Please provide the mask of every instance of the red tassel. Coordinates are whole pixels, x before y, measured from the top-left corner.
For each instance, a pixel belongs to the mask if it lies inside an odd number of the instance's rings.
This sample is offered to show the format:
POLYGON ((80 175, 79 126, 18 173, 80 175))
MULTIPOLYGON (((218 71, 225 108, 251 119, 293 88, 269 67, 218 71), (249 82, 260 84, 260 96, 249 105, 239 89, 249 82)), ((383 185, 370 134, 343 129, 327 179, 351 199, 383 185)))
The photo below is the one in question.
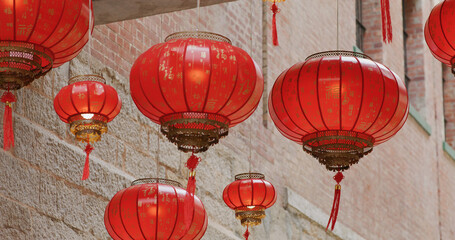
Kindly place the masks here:
POLYGON ((341 185, 339 184, 343 179, 344 177, 342 173, 340 172, 339 172, 334 176, 334 180, 338 183, 337 184, 335 187, 335 191, 333 204, 331 214, 327 225, 326 230, 327 231, 330 225, 330 223, 332 223, 331 230, 332 232, 333 230, 337 219, 340 201, 341 191, 341 185))
POLYGON ((272 13, 273 11, 272 28, 273 44, 274 46, 278 46, 279 45, 277 32, 276 19, 276 14, 280 12, 280 10, 277 6, 275 2, 275 0, 273 4, 271 7, 272 13))
POLYGON ((390 9, 390 5, 389 0, 381 0, 381 5, 382 25, 382 31, 383 39, 384 43, 391 43, 392 41, 393 35, 391 18, 390 9))
POLYGON ((4 137, 3 142, 4 146, 3 147, 5 151, 7 151, 12 147, 14 147, 14 135, 12 123, 12 103, 16 101, 16 97, 9 91, 5 91, 7 92, 4 92, 1 98, 1 102, 5 103, 5 108, 3 122, 3 131, 4 137))
POLYGON ((188 181, 187 188, 187 192, 188 192, 185 197, 185 205, 184 220, 186 228, 186 231, 188 231, 190 227, 192 220, 194 208, 194 197, 196 186, 196 180, 195 176, 196 174, 195 170, 201 159, 194 155, 194 152, 187 161, 186 165, 187 167, 190 171, 190 175, 188 181))
POLYGON ((248 228, 250 227, 247 225, 247 228, 244 234, 243 235, 245 239, 246 240, 248 240, 250 233, 248 228))
POLYGON ((94 148, 88 143, 84 151, 86 152, 86 158, 84 167, 83 172, 82 180, 84 180, 88 179, 90 173, 89 170, 89 156, 92 151, 94 148))

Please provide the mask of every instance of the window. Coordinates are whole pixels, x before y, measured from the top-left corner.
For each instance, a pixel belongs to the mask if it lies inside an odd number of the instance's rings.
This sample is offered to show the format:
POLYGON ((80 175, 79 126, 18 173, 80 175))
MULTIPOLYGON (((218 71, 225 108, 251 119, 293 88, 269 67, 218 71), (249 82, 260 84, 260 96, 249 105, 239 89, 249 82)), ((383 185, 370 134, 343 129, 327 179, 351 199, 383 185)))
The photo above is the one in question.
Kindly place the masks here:
POLYGON ((364 25, 362 23, 362 0, 356 0, 356 46, 362 51, 364 51, 364 47, 363 44, 364 40, 364 36, 366 29, 364 25))

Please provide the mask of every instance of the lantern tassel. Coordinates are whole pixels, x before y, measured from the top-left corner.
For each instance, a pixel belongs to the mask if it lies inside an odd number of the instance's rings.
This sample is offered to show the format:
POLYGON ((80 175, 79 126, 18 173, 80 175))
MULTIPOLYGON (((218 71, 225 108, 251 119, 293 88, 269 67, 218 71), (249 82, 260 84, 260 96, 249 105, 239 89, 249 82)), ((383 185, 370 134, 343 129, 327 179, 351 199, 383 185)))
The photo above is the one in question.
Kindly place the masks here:
POLYGON ((5 92, 4 92, 1 98, 1 102, 5 103, 5 108, 3 122, 3 144, 4 144, 3 148, 6 152, 7 151, 12 147, 14 147, 14 135, 12 123, 12 102, 16 102, 16 98, 13 93, 12 94, 9 90, 5 92))
POLYGON ((82 180, 84 180, 88 179, 90 173, 89 168, 89 156, 93 149, 94 149, 90 144, 89 142, 88 142, 84 151, 86 152, 86 158, 84 167, 83 171, 82 180))
POLYGON ((248 224, 245 232, 243 235, 245 239, 246 240, 248 240, 250 234, 249 230, 249 226, 248 224))
POLYGON ((389 0, 381 0, 381 5, 382 25, 382 29, 383 39, 384 43, 391 43, 392 41, 393 35, 390 10, 390 4, 389 0))
POLYGON ((280 10, 277 6, 274 0, 272 7, 271 5, 271 7, 272 13, 273 11, 272 28, 273 44, 274 46, 278 46, 279 45, 278 38, 276 22, 276 14, 280 12, 280 10))
POLYGON ((190 171, 189 176, 187 187, 187 192, 185 199, 185 208, 184 221, 186 226, 186 230, 188 231, 192 221, 194 206, 194 197, 196 186, 196 177, 195 179, 196 174, 195 170, 200 161, 200 158, 195 155, 194 156, 194 152, 187 161, 186 166, 189 170, 190 171))
POLYGON ((326 230, 327 231, 331 223, 332 223, 331 227, 331 231, 333 231, 337 219, 340 201, 341 191, 341 187, 340 183, 343 179, 344 177, 342 173, 340 172, 338 172, 334 177, 334 179, 337 183, 335 187, 335 191, 333 204, 331 214, 327 225, 326 230))

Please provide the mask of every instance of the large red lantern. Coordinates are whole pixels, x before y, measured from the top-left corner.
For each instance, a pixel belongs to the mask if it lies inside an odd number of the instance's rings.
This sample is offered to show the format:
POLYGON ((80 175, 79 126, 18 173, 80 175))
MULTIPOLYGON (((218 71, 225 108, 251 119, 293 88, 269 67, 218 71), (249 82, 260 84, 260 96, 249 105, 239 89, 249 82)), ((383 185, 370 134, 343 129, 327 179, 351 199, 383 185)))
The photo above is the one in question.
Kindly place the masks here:
MULTIPOLYGON (((12 126, 12 118, 11 103, 17 100, 10 91, 19 89, 29 84, 34 80, 44 75, 52 69, 58 67, 77 56, 88 41, 90 16, 92 12, 90 0, 49 0, 33 1, 5 0, 0 2, 0 89, 7 90, 0 100, 5 103, 4 130, 4 149, 7 150, 14 145, 14 138, 12 126)), ((89 29, 94 29, 92 24, 89 29)))
POLYGON ((260 68, 248 54, 241 49, 231 45, 230 40, 223 36, 213 33, 199 32, 181 32, 172 34, 166 38, 165 43, 155 45, 140 56, 133 65, 130 76, 130 86, 132 98, 140 111, 154 122, 161 125, 161 132, 182 151, 193 153, 192 157, 187 161, 187 166, 190 170, 190 177, 188 185, 188 190, 193 193, 195 184, 195 168, 200 160, 194 154, 205 151, 212 145, 218 143, 219 139, 228 135, 229 128, 247 119, 257 107, 261 98, 264 85, 263 78, 260 68))
MULTIPOLYGON (((303 145, 303 149, 314 157, 329 170, 335 171, 342 171, 347 169, 361 158, 372 151, 373 147, 388 140, 398 132, 404 124, 407 118, 409 104, 407 92, 403 82, 397 75, 382 64, 372 61, 368 56, 357 53, 341 51, 332 51, 319 53, 309 56, 305 62, 296 64, 281 74, 276 81, 270 94, 269 101, 269 108, 271 117, 279 131, 288 138, 303 145)), ((334 177, 338 184, 343 178, 343 174, 340 172, 334 177)), ((340 201, 335 201, 332 217, 336 219, 337 205, 340 201)), ((340 187, 337 183, 335 199, 339 199, 340 187)), ((335 222, 333 221, 332 230, 335 222)))
POLYGON ((455 50, 454 46, 455 38, 455 22, 454 18, 455 12, 455 0, 445 0, 436 5, 432 10, 426 22, 424 31, 425 37, 426 42, 434 57, 443 63, 451 67, 454 74, 455 74, 455 50))
POLYGON ((85 150, 87 154, 82 180, 88 179, 89 174, 89 154, 94 148, 89 144, 100 140, 102 134, 108 131, 107 123, 113 120, 119 114, 122 103, 115 89, 110 86, 105 84, 105 80, 101 76, 95 75, 83 75, 74 77, 69 80, 69 85, 61 89, 54 100, 54 109, 62 121, 70 124, 70 130, 75 136, 77 140, 88 143, 85 150))
POLYGON ((104 220, 107 231, 114 240, 123 240, 127 239, 134 240, 146 239, 151 240, 165 240, 170 239, 197 240, 201 239, 207 229, 208 217, 202 202, 196 197, 194 197, 194 207, 191 213, 190 222, 185 222, 186 216, 184 199, 189 193, 176 182, 164 179, 140 179, 133 182, 132 186, 118 192, 112 199, 107 206, 105 211, 104 220))
POLYGON ((248 240, 249 233, 248 228, 251 226, 255 226, 261 224, 263 218, 265 218, 265 210, 275 204, 277 197, 274 186, 269 182, 265 180, 265 175, 258 173, 243 173, 235 176, 235 181, 228 185, 223 192, 223 199, 227 206, 234 210, 236 216, 240 221, 242 225, 247 227, 244 237, 248 240))

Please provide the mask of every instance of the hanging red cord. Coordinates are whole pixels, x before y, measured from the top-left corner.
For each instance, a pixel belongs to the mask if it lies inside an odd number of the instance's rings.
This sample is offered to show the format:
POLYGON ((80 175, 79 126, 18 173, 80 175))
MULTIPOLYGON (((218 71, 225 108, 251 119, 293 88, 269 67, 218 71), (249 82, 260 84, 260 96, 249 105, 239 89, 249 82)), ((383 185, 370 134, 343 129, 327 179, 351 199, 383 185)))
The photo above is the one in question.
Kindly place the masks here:
POLYGON ((327 231, 330 225, 330 223, 332 223, 331 228, 332 232, 333 230, 337 219, 339 207, 340 202, 341 188, 340 182, 342 181, 344 177, 342 173, 343 172, 339 172, 333 177, 337 184, 335 187, 335 191, 333 204, 331 214, 327 225, 326 230, 327 231))
POLYGON ((381 5, 382 25, 382 31, 383 39, 384 43, 391 43, 392 41, 393 35, 390 10, 390 5, 389 0, 381 0, 381 5))
POLYGON ((189 177, 187 185, 187 192, 185 199, 185 212, 184 216, 185 220, 184 221, 186 225, 186 229, 188 230, 191 224, 193 215, 194 203, 194 197, 196 185, 196 173, 195 171, 200 161, 200 158, 196 156, 193 152, 189 159, 187 161, 186 166, 189 170, 189 177))
POLYGON ((245 239, 246 240, 248 240, 250 234, 249 230, 249 226, 248 224, 245 232, 243 235, 245 239))
POLYGON ((5 105, 4 117, 3 122, 3 133, 4 137, 3 142, 3 147, 5 151, 9 150, 12 147, 14 147, 14 135, 12 123, 12 103, 16 101, 16 97, 9 90, 5 92, 4 92, 1 98, 1 103, 2 101, 5 105))

